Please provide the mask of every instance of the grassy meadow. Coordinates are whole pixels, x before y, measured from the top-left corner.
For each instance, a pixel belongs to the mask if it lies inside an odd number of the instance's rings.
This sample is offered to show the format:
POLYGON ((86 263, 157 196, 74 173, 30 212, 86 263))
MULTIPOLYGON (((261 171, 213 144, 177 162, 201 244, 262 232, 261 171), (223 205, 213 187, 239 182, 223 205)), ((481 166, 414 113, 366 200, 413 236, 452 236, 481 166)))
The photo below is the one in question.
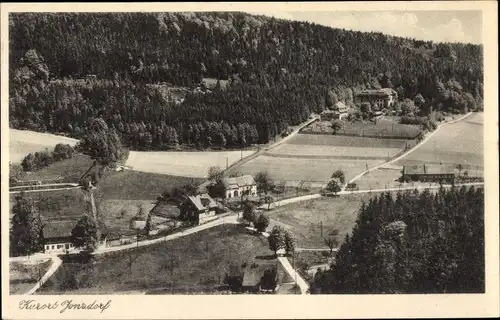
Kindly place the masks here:
MULTIPOLYGON (((254 262, 259 265, 264 264, 270 266, 280 265, 274 257, 268 247, 268 242, 265 237, 247 233, 243 226, 233 225, 222 225, 167 242, 141 248, 118 252, 96 257, 95 260, 87 263, 66 261, 53 276, 40 290, 39 294, 88 294, 107 293, 111 294, 123 291, 133 291, 163 293, 215 293, 223 284, 225 274, 230 272, 231 268, 238 268, 244 263, 250 264, 254 262)), ((280 281, 285 282, 291 281, 283 270, 278 269, 280 281)))

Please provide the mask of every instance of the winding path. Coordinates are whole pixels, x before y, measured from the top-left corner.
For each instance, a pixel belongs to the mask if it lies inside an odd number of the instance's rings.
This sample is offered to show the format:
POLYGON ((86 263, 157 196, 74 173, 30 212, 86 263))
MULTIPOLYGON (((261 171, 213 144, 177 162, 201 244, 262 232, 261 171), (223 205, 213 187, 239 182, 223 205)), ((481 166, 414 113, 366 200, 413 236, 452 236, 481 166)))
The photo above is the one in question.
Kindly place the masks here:
MULTIPOLYGON (((54 255, 40 255, 36 258, 39 259, 46 259, 47 257, 51 259, 52 263, 48 270, 32 288, 23 295, 31 295, 37 291, 58 269, 61 265, 62 261, 58 256, 54 255)), ((19 261, 26 260, 27 257, 15 257, 10 259, 11 262, 15 261, 19 261)))

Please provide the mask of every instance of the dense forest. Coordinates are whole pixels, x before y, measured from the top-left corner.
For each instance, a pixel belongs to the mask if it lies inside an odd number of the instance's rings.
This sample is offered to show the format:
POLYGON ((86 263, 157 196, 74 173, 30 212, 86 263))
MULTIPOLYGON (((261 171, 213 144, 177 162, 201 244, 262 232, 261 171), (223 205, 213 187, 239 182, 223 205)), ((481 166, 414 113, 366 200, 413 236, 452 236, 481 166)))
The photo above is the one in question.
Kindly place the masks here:
POLYGON ((171 149, 180 145, 201 148, 236 148, 266 142, 289 126, 302 122, 313 112, 319 112, 341 100, 353 107, 355 94, 365 88, 393 87, 401 100, 418 98, 422 114, 430 109, 451 112, 461 112, 482 107, 483 89, 483 46, 467 44, 442 44, 388 36, 378 33, 364 33, 331 28, 308 23, 288 21, 236 12, 200 13, 34 13, 11 14, 9 22, 10 42, 10 126, 15 128, 64 133, 78 138, 86 129, 88 119, 100 117, 121 134, 124 142, 133 149, 171 149), (229 81, 227 88, 218 87, 203 94, 192 91, 204 77, 229 81), (176 101, 165 87, 187 88, 189 92, 183 101, 176 101))
POLYGON ((484 222, 484 188, 454 188, 450 190, 442 189, 435 193, 427 191, 399 193, 394 200, 390 192, 374 198, 361 208, 356 224, 351 236, 347 235, 336 256, 336 261, 328 271, 317 273, 311 289, 313 293, 482 293, 485 289, 484 222))

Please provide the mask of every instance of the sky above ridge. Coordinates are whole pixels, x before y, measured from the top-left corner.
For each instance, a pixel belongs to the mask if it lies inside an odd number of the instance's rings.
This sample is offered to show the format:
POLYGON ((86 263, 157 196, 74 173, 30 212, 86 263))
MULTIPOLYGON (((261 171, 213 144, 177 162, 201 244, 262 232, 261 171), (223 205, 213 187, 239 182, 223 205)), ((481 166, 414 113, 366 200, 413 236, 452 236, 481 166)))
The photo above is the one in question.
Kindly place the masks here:
POLYGON ((391 35, 440 42, 457 42, 477 44, 482 44, 482 11, 461 11, 337 11, 311 11, 249 12, 255 14, 260 14, 283 19, 305 21, 331 27, 366 32, 380 32, 391 35))

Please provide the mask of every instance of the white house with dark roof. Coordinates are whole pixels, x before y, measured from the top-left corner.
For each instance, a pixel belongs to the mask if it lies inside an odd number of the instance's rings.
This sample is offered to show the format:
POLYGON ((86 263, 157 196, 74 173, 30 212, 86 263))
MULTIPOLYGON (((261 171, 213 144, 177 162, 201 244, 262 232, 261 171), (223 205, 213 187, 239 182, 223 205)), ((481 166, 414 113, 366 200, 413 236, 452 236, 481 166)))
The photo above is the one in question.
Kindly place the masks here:
POLYGON ((75 225, 75 220, 66 220, 64 221, 54 221, 45 224, 43 228, 44 248, 44 252, 50 254, 61 254, 71 250, 74 250, 75 248, 71 240, 71 232, 75 225))
POLYGON ((398 99, 397 93, 394 89, 390 88, 383 88, 381 89, 366 89, 357 94, 356 97, 358 103, 368 102, 375 106, 379 109, 391 107, 398 99))
POLYGON ((243 195, 257 196, 257 185, 252 175, 244 175, 242 176, 227 178, 223 178, 222 182, 225 189, 225 193, 224 193, 226 200, 234 197, 239 197, 243 195))

